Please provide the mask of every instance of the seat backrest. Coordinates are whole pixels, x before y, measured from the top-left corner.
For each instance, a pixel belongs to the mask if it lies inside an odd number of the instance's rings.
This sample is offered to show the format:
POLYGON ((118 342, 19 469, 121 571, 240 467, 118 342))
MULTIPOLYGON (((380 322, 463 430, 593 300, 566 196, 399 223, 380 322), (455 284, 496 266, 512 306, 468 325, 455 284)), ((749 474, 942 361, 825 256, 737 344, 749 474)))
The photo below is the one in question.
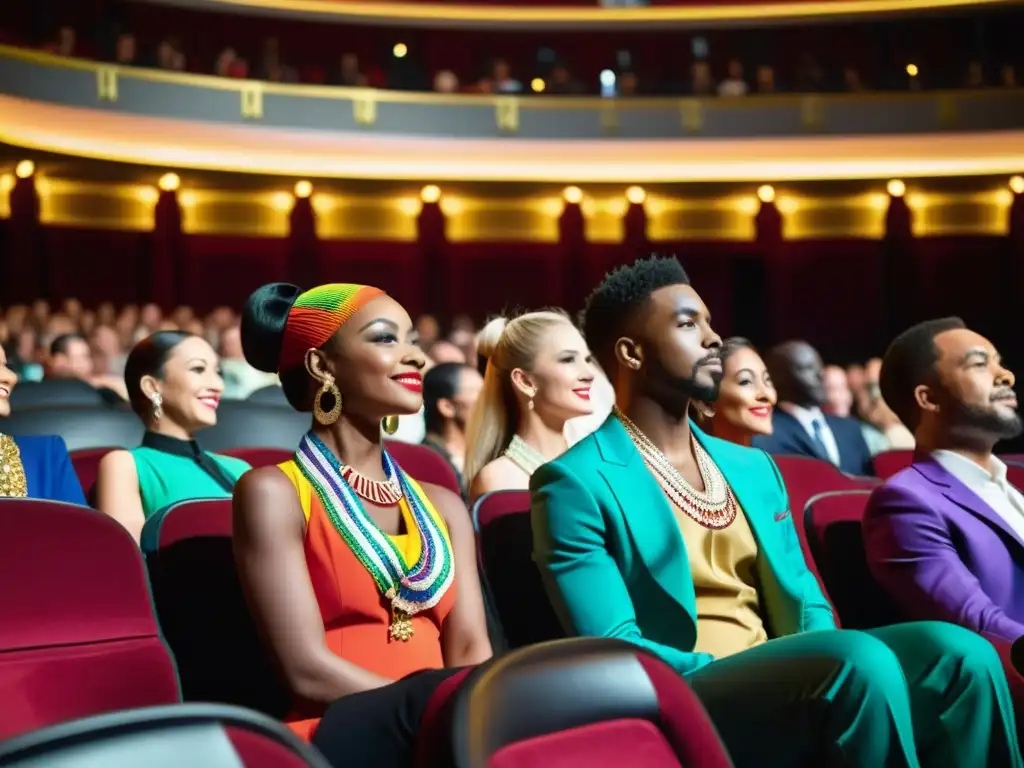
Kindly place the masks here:
POLYGON ((873 461, 873 466, 876 474, 880 479, 885 480, 911 465, 913 461, 914 451, 901 449, 884 451, 874 456, 873 461))
POLYGON ((439 453, 427 446, 408 443, 390 439, 386 444, 387 450, 402 469, 419 482, 432 483, 446 488, 461 497, 462 493, 455 471, 439 453))
POLYGON ((4 432, 15 435, 60 435, 64 440, 69 452, 93 448, 134 448, 140 445, 144 432, 144 425, 133 412, 106 408, 74 407, 54 407, 20 411, 13 409, 11 415, 4 420, 4 432))
POLYGON ((1011 460, 1005 462, 1007 469, 1007 480, 1009 484, 1020 490, 1024 491, 1024 461, 1015 461, 1011 460))
POLYGON ((279 465, 292 457, 295 451, 281 448, 251 448, 243 447, 221 451, 222 454, 238 458, 245 461, 254 468, 279 465))
POLYGON ((474 671, 463 684, 453 700, 452 751, 456 768, 522 768, 541 765, 559 768, 582 765, 653 768, 684 766, 688 768, 728 768, 732 765, 702 705, 680 676, 660 660, 624 641, 587 638, 545 643, 505 654, 474 671))
POLYGON ((104 402, 100 393, 86 382, 76 379, 48 379, 38 382, 23 382, 14 389, 10 399, 13 412, 38 408, 69 407, 104 407, 104 402))
POLYGON ((133 539, 114 519, 86 507, 32 499, 0 499, 0 585, 0 687, 0 739, 44 726, 94 714, 178 701, 180 692, 174 666, 158 630, 142 559, 133 539))
POLYGON ((272 665, 247 606, 236 569, 232 548, 232 503, 230 499, 196 499, 170 505, 146 521, 141 539, 162 631, 177 660, 184 698, 188 701, 211 701, 244 706, 281 719, 290 709, 290 697, 272 665))
POLYGON ((309 430, 311 423, 311 414, 296 411, 290 407, 270 405, 256 402, 223 400, 218 408, 216 425, 203 430, 198 436, 200 444, 208 451, 221 452, 236 448, 274 448, 294 451, 304 434, 309 430))
POLYGON ((82 449, 70 452, 69 456, 76 474, 87 498, 91 498, 98 475, 98 466, 102 459, 110 452, 118 449, 113 447, 99 447, 82 449))
POLYGON ((255 390, 250 393, 246 399, 249 402, 289 407, 288 403, 281 386, 277 385, 271 385, 255 390))
POLYGON ((91 768, 98 765, 113 766, 143 765, 154 768, 190 765, 205 768, 328 768, 327 762, 314 748, 302 742, 283 725, 259 714, 235 707, 209 704, 185 704, 173 706, 151 707, 91 717, 43 729, 0 744, 0 763, 11 768, 40 768, 47 765, 58 765, 64 768, 91 768))
POLYGON ((501 625, 509 648, 516 648, 531 644, 565 637, 565 633, 552 607, 532 555, 533 544, 530 517, 530 497, 527 491, 501 491, 483 495, 474 505, 473 518, 477 533, 478 554, 484 589, 501 625))
POLYGON ((853 629, 869 629, 900 621, 900 615, 871 574, 867 564, 861 529, 865 509, 871 492, 867 490, 847 490, 822 493, 811 498, 804 509, 804 525, 808 542, 820 575, 844 628, 853 629))

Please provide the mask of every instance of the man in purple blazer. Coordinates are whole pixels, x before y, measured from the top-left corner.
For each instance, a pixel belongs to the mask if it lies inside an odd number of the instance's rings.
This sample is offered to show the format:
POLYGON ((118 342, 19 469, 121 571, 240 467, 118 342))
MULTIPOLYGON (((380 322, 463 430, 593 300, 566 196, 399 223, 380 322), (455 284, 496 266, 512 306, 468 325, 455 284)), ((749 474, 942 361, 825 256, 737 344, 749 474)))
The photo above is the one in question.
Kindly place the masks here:
POLYGON ((871 494, 862 532, 871 572, 908 618, 948 621, 1011 642, 1024 635, 1024 496, 1006 481, 1006 466, 991 452, 998 441, 1022 433, 1012 373, 1003 366, 999 354, 988 340, 967 328, 957 317, 917 324, 896 338, 885 355, 880 380, 882 399, 915 434, 917 449, 914 463, 871 494))

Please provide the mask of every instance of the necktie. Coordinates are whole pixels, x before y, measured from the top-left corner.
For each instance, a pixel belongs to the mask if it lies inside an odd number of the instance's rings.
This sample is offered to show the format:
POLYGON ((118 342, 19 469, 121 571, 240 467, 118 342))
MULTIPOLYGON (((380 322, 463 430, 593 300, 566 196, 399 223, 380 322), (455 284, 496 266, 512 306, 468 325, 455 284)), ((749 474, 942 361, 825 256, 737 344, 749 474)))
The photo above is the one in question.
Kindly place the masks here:
POLYGON ((813 438, 815 446, 821 457, 827 460, 831 463, 832 459, 823 438, 824 427, 820 419, 814 418, 812 422, 813 438))

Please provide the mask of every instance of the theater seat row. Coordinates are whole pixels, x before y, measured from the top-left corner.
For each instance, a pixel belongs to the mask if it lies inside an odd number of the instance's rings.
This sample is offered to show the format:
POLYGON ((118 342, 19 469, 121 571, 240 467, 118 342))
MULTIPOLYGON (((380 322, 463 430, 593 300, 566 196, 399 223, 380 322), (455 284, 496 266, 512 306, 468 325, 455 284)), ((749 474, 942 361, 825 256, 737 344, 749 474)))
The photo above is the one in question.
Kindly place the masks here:
MULTIPOLYGON (((316 755, 270 721, 233 708, 167 708, 180 700, 174 662, 154 617, 142 559, 131 537, 112 520, 88 508, 36 500, 0 499, 0 580, 20 587, 0 592, 0 741, 14 736, 0 748, 0 763, 18 765, 51 753, 76 759, 108 753, 117 765, 128 741, 145 750, 163 747, 186 750, 174 762, 219 766, 321 765, 316 755), (217 760, 198 760, 197 748, 208 750, 217 760), (73 721, 105 713, 122 713, 89 721, 73 721), (195 738, 188 740, 181 729, 188 728, 195 738)), ((433 765, 437 754, 451 755, 459 768, 484 765, 499 768, 572 765, 727 768, 730 764, 702 708, 682 680, 664 664, 629 644, 602 640, 573 640, 523 649, 492 661, 487 668, 465 673, 463 684, 436 694, 425 722, 434 728, 421 739, 420 764, 433 765)), ((173 547, 190 538, 169 512, 156 542, 173 547)), ((208 539, 212 528, 205 523, 191 538, 208 539)), ((130 763, 166 764, 133 755, 130 763)))

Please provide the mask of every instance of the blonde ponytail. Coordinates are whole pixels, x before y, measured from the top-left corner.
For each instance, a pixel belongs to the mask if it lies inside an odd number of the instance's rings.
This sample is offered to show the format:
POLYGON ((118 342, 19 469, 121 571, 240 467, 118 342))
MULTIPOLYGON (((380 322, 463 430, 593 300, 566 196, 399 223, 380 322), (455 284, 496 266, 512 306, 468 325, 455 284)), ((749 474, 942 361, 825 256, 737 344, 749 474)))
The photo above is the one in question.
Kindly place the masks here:
POLYGON ((558 311, 550 310, 524 314, 509 321, 501 317, 491 320, 478 335, 478 353, 487 358, 483 387, 469 419, 466 435, 467 453, 464 464, 464 476, 467 487, 471 487, 476 476, 485 466, 503 454, 515 433, 520 415, 514 387, 511 380, 511 372, 518 368, 530 370, 548 330, 554 326, 572 322, 567 316, 558 311))

